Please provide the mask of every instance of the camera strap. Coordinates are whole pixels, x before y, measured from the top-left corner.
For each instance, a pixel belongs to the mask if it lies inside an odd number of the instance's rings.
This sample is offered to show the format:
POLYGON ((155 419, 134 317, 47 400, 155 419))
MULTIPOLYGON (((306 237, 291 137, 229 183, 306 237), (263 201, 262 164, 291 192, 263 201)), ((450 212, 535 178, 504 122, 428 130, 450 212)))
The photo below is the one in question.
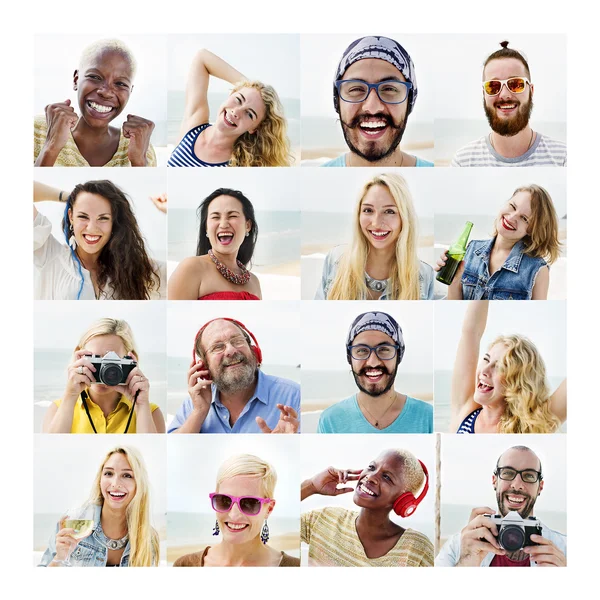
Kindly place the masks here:
MULTIPOLYGON (((87 393, 84 389, 81 394, 82 403, 86 412, 89 421, 94 433, 98 433, 96 429, 93 421, 90 414, 88 406, 86 400, 88 397, 87 393)), ((134 411, 135 406, 140 390, 138 390, 135 395, 134 398, 126 426, 124 433, 128 433, 128 432, 134 411)))
POLYGON ((124 433, 127 433, 129 428, 130 424, 134 411, 135 406, 140 390, 138 390, 135 395, 134 398, 127 423, 124 433))

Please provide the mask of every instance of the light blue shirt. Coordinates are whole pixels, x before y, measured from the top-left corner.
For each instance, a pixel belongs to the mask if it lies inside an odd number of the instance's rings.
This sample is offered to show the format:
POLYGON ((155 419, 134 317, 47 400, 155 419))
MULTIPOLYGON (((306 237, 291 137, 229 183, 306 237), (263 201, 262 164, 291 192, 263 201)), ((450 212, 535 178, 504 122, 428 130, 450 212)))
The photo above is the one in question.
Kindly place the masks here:
MULTIPOLYGON (((264 419, 270 429, 274 429, 280 419, 281 411, 276 407, 278 403, 290 406, 300 415, 300 385, 290 380, 268 375, 259 370, 257 384, 252 397, 248 402, 232 427, 230 423, 230 413, 226 406, 221 403, 219 393, 216 386, 212 383, 212 401, 208 414, 201 427, 199 433, 263 433, 256 422, 256 416, 264 419)), ((171 433, 182 426, 192 412, 194 406, 191 399, 188 395, 169 428, 167 433, 171 433)))
MULTIPOLYGON (((344 154, 321 165, 321 167, 346 167, 346 152, 344 154)), ((415 167, 434 167, 434 163, 416 157, 416 162, 415 167)))
POLYGON ((317 433, 433 433, 433 406, 420 400, 407 396, 406 402, 401 412, 392 424, 381 430, 374 427, 364 416, 358 404, 356 393, 354 395, 335 404, 324 410, 319 420, 317 433))

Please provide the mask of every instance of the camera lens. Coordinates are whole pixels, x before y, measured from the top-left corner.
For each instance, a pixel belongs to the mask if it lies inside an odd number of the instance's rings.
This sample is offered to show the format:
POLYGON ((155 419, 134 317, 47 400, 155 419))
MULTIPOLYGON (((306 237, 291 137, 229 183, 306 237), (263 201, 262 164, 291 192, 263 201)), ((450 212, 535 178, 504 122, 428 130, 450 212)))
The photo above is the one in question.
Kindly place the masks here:
POLYGON ((522 549, 524 545, 525 537, 524 531, 519 527, 513 525, 509 525, 500 529, 498 540, 502 548, 508 551, 514 551, 522 549))
POLYGON ((113 363, 111 363, 102 365, 100 372, 100 381, 108 386, 115 386, 120 384, 122 380, 123 372, 121 366, 113 363))

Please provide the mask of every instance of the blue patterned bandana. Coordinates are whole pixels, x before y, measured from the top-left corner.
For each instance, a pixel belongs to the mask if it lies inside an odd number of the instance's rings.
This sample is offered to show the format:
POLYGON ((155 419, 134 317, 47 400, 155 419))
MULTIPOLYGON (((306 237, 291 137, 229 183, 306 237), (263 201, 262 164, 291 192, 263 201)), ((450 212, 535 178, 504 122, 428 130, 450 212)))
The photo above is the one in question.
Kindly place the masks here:
POLYGON ((346 343, 348 359, 350 363, 350 354, 349 347, 357 336, 364 331, 375 330, 382 332, 390 337, 399 346, 398 351, 398 365, 402 360, 405 349, 405 344, 403 338, 402 330, 394 318, 389 314, 382 312, 369 312, 358 315, 352 324, 349 330, 346 343))

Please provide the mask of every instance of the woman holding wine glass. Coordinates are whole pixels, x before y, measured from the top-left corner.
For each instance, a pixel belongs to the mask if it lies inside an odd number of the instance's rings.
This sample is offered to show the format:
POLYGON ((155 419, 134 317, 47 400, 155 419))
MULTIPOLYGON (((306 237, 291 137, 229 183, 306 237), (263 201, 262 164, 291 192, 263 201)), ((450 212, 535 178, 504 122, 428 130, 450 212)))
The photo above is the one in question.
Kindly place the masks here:
POLYGON ((38 566, 51 567, 78 566, 116 567, 139 566, 159 566, 159 535, 150 523, 149 483, 146 468, 139 452, 132 447, 117 447, 109 452, 102 462, 95 478, 88 503, 74 512, 70 511, 59 522, 55 533, 50 538, 48 546, 38 566))

